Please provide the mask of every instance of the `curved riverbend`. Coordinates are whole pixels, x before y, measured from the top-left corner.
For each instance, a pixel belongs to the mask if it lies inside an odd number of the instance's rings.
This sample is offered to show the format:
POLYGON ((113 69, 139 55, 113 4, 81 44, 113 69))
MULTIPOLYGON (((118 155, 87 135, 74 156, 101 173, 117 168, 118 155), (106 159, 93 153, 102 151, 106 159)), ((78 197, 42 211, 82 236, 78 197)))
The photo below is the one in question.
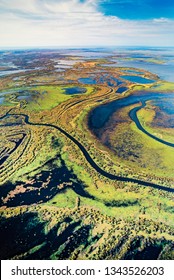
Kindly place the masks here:
POLYGON ((54 128, 61 132, 63 134, 68 138, 75 144, 76 144, 83 154, 88 163, 99 173, 103 176, 112 180, 115 180, 125 182, 130 182, 142 185, 143 186, 151 187, 157 189, 169 192, 174 192, 174 189, 149 182, 144 181, 136 179, 119 176, 111 174, 105 171, 98 166, 91 157, 87 151, 81 143, 61 128, 57 126, 52 124, 42 123, 33 123, 29 121, 29 116, 25 114, 10 114, 9 112, 5 115, 8 116, 23 116, 26 124, 32 125, 35 126, 42 126, 54 128))
POLYGON ((142 105, 136 107, 132 109, 129 113, 130 118, 134 121, 138 129, 153 139, 161 143, 171 147, 174 147, 174 143, 168 142, 157 137, 145 130, 141 124, 137 116, 137 113, 138 111, 146 106, 146 102, 145 101, 141 101, 142 105))
POLYGON ((115 112, 120 109, 128 106, 133 105, 140 103, 143 105, 133 108, 129 113, 129 117, 134 121, 137 126, 137 128, 150 137, 159 142, 165 145, 172 147, 174 147, 174 143, 168 142, 157 137, 145 130, 141 124, 137 116, 137 112, 146 105, 146 101, 163 99, 164 98, 174 98, 174 94, 165 94, 155 93, 151 94, 147 93, 143 93, 143 94, 134 95, 130 95, 124 98, 118 99, 114 101, 110 102, 106 104, 103 104, 95 108, 90 112, 89 117, 88 123, 89 129, 91 129, 96 136, 96 137, 100 138, 99 133, 100 135, 99 130, 105 128, 106 131, 107 129, 107 123, 115 112))

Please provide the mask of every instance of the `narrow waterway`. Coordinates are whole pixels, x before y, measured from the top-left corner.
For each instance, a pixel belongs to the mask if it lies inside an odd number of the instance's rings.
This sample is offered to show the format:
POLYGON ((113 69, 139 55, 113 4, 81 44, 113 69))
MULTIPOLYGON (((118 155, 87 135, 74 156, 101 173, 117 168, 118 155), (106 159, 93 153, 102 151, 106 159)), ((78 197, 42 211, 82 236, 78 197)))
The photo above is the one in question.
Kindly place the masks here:
POLYGON ((36 123, 30 122, 29 117, 28 115, 24 114, 10 114, 10 112, 9 112, 4 115, 6 116, 1 117, 1 119, 5 118, 7 116, 23 116, 24 118, 25 123, 30 125, 37 126, 42 126, 54 128, 61 132, 63 134, 68 138, 75 144, 76 144, 83 154, 85 158, 92 167, 99 173, 103 176, 112 180, 115 180, 125 182, 130 182, 142 185, 143 186, 151 187, 157 189, 169 192, 174 192, 174 189, 156 184, 151 182, 147 182, 142 180, 131 178, 115 175, 109 173, 104 170, 97 165, 91 157, 87 150, 84 147, 81 143, 64 130, 58 126, 52 124, 42 123, 36 123))
POLYGON ((155 136, 144 129, 139 120, 137 116, 137 113, 138 111, 146 106, 146 102, 144 101, 142 101, 142 105, 136 107, 132 109, 129 113, 130 118, 134 121, 137 127, 137 128, 150 137, 155 140, 161 143, 171 147, 174 147, 174 143, 171 143, 155 136))

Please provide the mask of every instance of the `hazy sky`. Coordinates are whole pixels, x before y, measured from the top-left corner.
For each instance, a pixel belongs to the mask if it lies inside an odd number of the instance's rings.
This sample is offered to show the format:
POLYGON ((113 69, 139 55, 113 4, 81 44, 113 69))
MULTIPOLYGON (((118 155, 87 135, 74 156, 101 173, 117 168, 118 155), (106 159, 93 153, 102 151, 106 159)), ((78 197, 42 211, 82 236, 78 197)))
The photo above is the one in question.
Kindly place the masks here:
POLYGON ((102 0, 104 1, 96 0, 0 0, 0 47, 25 47, 54 46, 60 47, 65 46, 70 47, 79 46, 115 46, 119 45, 168 46, 174 46, 174 0, 102 0))

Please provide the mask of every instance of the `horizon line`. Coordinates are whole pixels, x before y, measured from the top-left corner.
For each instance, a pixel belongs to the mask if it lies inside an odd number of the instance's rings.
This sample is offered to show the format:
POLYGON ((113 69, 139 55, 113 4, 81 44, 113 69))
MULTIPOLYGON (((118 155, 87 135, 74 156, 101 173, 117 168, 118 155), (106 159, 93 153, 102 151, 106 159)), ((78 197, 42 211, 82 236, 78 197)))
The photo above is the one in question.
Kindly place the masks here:
POLYGON ((55 49, 53 50, 62 49, 91 49, 95 48, 102 49, 121 48, 119 47, 128 48, 174 48, 174 45, 169 46, 159 45, 112 45, 108 46, 102 45, 80 46, 69 46, 65 45, 67 46, 7 46, 1 47, 0 45, 0 51, 5 50, 12 50, 19 49, 17 50, 36 49, 46 49, 44 50, 51 49, 55 49))

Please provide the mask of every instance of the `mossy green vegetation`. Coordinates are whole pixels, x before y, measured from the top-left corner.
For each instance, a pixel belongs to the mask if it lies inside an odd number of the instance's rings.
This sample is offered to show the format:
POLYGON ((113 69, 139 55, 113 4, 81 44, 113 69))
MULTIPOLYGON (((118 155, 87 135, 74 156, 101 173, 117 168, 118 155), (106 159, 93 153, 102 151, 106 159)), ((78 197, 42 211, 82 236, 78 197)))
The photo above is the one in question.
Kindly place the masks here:
MULTIPOLYGON (((30 91, 35 90, 39 93, 38 94, 35 98, 35 99, 28 103, 26 107, 26 110, 40 111, 43 110, 49 110, 55 107, 61 103, 66 101, 75 96, 73 95, 69 95, 65 94, 65 89, 74 86, 65 86, 67 85, 61 86, 53 86, 49 85, 51 86, 39 86, 32 88, 31 86, 30 91)), ((85 94, 89 94, 93 91, 92 87, 86 87, 87 91, 85 94)))
POLYGON ((174 92, 174 83, 165 81, 161 81, 159 82, 155 85, 156 86, 151 88, 157 91, 162 91, 166 92, 164 91, 171 92, 169 91, 174 92))
MULTIPOLYGON (((153 135, 158 137, 158 138, 162 139, 171 143, 174 143, 174 132, 172 128, 168 127, 155 126, 153 123, 153 121, 156 115, 154 108, 154 106, 148 105, 146 107, 138 111, 138 117, 141 123, 146 130, 153 135)), ((165 124, 167 120, 166 118, 165 122, 165 124)))
MULTIPOLYGON (((174 92, 174 87, 172 83, 159 80, 156 75, 142 69, 136 74, 136 69, 123 67, 109 67, 102 64, 111 64, 111 57, 115 59, 114 52, 110 58, 88 59, 82 59, 78 56, 78 62, 70 68, 57 72, 55 68, 55 61, 40 52, 39 59, 33 60, 34 67, 41 67, 37 63, 44 61, 45 68, 15 75, 10 75, 0 80, 1 96, 5 97, 1 105, 0 120, 0 162, 1 166, 0 175, 1 206, 0 211, 0 236, 2 243, 1 257, 7 259, 140 259, 144 259, 148 256, 153 259, 173 259, 174 233, 174 211, 173 190, 174 186, 173 167, 174 149, 157 141, 139 129, 136 124, 130 117, 130 111, 134 108, 141 105, 141 96, 153 93, 166 94, 174 92), (94 109, 102 105, 106 108, 108 104, 131 97, 139 95, 137 103, 118 108, 109 115, 105 126, 95 131, 90 126, 90 115, 94 109), (124 70, 134 71, 136 75, 154 80, 153 84, 139 85, 120 78, 124 70), (80 83, 78 79, 91 77, 95 84, 89 85, 80 83), (73 94, 70 90, 66 95, 66 89, 77 88, 83 89, 81 93, 73 94), (126 91, 118 94, 119 87, 124 87, 126 91)), ((143 128, 153 135, 173 143, 174 135, 171 118, 164 109, 147 100, 145 106, 137 112, 137 117, 143 128), (160 121, 156 120, 160 115, 160 121)), ((163 60, 157 57, 145 60, 151 63, 162 64, 163 60)), ((50 56, 57 61, 63 59, 61 55, 54 51, 50 56)), ((25 64, 28 58, 21 53, 21 60, 25 64)), ((66 60, 76 59, 65 54, 66 60)), ((106 116, 101 114, 100 119, 106 116)), ((130 56, 130 60, 135 59, 130 56)), ((108 113, 107 109, 104 114, 108 113)))

